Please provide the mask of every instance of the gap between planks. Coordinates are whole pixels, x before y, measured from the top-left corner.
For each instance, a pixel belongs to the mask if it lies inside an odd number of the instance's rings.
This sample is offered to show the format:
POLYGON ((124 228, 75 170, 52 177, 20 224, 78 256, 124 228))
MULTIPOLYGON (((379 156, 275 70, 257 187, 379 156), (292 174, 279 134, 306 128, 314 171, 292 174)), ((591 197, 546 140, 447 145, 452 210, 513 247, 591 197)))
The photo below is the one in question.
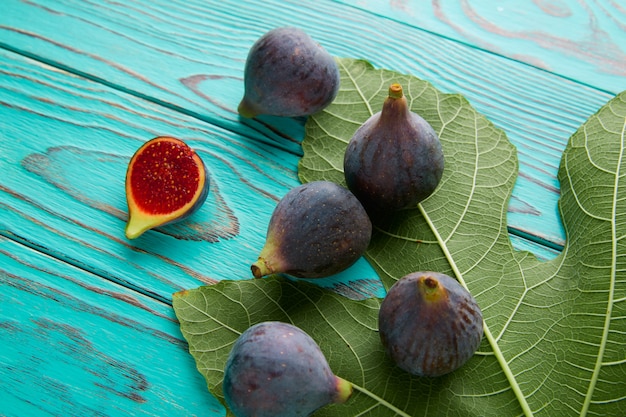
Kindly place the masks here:
POLYGON ((89 268, 81 262, 77 260, 45 247, 38 245, 26 238, 4 230, 0 230, 0 235, 15 243, 72 266, 89 274, 97 276, 105 280, 118 285, 155 300, 171 307, 172 305, 172 299, 160 295, 154 292, 149 291, 139 286, 123 280, 103 270, 94 268, 89 268))

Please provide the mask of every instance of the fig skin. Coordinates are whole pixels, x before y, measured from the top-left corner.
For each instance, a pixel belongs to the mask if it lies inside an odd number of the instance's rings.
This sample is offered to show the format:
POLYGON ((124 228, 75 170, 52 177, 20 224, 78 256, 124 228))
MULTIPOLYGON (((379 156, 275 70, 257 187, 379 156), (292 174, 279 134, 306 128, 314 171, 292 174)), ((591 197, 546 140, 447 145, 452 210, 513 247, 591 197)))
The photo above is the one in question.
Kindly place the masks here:
POLYGON ((369 118, 358 128, 349 142, 344 155, 344 173, 347 186, 359 199, 375 223, 397 210, 414 207, 433 193, 440 182, 444 169, 444 156, 439 137, 430 124, 420 116, 410 110, 400 84, 394 83, 389 88, 389 94, 383 105, 382 110, 369 118))
POLYGON ((409 373, 420 376, 436 377, 452 372, 459 368, 471 358, 479 347, 483 333, 483 325, 482 312, 471 294, 454 279, 444 274, 426 271, 411 273, 402 278, 391 287, 383 301, 379 313, 379 331, 382 343, 389 355, 398 366, 409 373))
POLYGON ((284 273, 300 278, 322 278, 341 272, 355 263, 368 247, 372 232, 372 224, 360 202, 349 190, 337 184, 327 181, 315 181, 295 187, 284 196, 273 211, 267 230, 266 241, 257 261, 251 265, 252 274, 257 278, 276 273, 284 273))
POLYGON ((259 38, 250 49, 244 69, 244 95, 238 107, 238 111, 241 116, 248 118, 263 114, 268 115, 288 117, 308 116, 321 110, 330 104, 336 96, 339 88, 340 76, 337 62, 326 50, 301 29, 293 27, 282 27, 271 30, 259 38))
POLYGON ((131 159, 127 169, 125 187, 129 216, 125 231, 127 239, 135 239, 149 229, 184 220, 199 210, 206 200, 209 192, 210 182, 205 165, 200 156, 183 141, 174 137, 158 136, 144 143, 135 153, 131 159))
POLYGON ((345 402, 352 395, 352 384, 333 374, 324 356, 316 342, 307 334, 297 327, 290 324, 275 321, 259 323, 249 328, 236 340, 226 362, 223 389, 225 400, 232 413, 237 417, 306 417, 328 404, 345 402))

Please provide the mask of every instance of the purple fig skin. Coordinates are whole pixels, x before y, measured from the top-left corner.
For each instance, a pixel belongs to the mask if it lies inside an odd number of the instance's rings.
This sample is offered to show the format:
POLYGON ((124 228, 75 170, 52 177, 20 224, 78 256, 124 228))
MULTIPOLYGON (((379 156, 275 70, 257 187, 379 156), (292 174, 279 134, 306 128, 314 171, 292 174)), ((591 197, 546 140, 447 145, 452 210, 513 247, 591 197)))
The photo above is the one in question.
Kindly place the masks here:
POLYGON ((223 384, 224 397, 229 408, 236 417, 308 417, 320 408, 332 403, 344 403, 351 395, 353 386, 349 382, 333 374, 320 348, 312 338, 298 327, 283 322, 263 322, 248 328, 235 342, 226 363, 223 384))
POLYGON ((379 330, 382 343, 389 355, 398 366, 409 373, 420 376, 437 377, 454 371, 462 366, 474 355, 480 344, 483 333, 483 325, 482 312, 471 294, 454 279, 444 274, 433 272, 415 272, 403 277, 391 287, 381 305, 379 312, 379 330))
POLYGON ((339 88, 340 76, 337 62, 326 50, 302 30, 294 27, 281 27, 269 31, 256 41, 249 51, 244 71, 244 96, 239 105, 238 111, 241 116, 251 118, 261 114, 288 117, 308 116, 321 110, 330 104, 336 96, 339 88))
POLYGON ((444 157, 442 147, 438 136, 429 123, 420 116, 410 110, 400 84, 392 84, 389 89, 389 96, 384 102, 382 110, 372 116, 359 127, 349 142, 344 157, 344 173, 347 186, 360 200, 372 219, 374 223, 397 210, 414 207, 433 193, 440 182, 444 169, 444 157))
POLYGON ((266 241, 257 261, 251 265, 252 274, 257 278, 276 273, 284 273, 300 278, 321 278, 339 273, 354 264, 369 246, 372 232, 372 224, 360 202, 349 190, 337 184, 327 181, 316 181, 294 187, 283 197, 272 213, 268 227, 266 241))

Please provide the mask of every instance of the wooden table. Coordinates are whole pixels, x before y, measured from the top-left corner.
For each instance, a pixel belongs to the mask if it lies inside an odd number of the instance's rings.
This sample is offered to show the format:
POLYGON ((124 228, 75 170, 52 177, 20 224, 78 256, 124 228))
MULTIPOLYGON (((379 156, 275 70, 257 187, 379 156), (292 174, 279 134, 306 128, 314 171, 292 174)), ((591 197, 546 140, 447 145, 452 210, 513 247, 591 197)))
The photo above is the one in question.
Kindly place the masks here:
MULTIPOLYGON (((171 304, 172 293, 225 279, 250 279, 249 266, 262 246, 269 217, 279 198, 298 183, 297 164, 302 152, 303 120, 239 119, 235 109, 243 93, 243 66, 249 47, 264 31, 287 24, 301 27, 336 56, 363 58, 375 65, 430 80, 439 90, 462 93, 472 105, 505 131, 519 153, 520 169, 509 210, 508 225, 515 248, 530 250, 545 260, 554 257, 564 245, 564 235, 557 208, 559 185, 556 175, 560 157, 570 135, 609 99, 626 88, 626 8, 618 1, 450 2, 351 0, 190 1, 4 0, 0 3, 0 397, 0 416, 95 416, 134 415, 175 416, 221 416, 225 410, 208 392, 182 337, 171 304), (124 236, 126 213, 124 178, 128 160, 141 143, 162 133, 182 138, 199 151, 208 167, 213 184, 208 202, 192 220, 128 241, 124 236)), ((361 270, 375 276, 366 263, 361 270)))

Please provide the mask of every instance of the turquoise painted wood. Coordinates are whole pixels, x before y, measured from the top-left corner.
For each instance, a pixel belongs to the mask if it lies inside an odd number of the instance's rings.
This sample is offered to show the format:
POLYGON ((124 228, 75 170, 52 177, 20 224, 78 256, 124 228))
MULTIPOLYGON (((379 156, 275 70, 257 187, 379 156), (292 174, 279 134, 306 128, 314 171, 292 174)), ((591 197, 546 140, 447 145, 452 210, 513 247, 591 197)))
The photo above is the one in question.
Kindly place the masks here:
POLYGON ((376 65, 412 74, 429 80, 444 91, 463 93, 474 106, 507 132, 510 139, 519 148, 520 174, 510 210, 509 225, 523 235, 557 246, 563 245, 564 235, 557 210, 558 188, 556 173, 561 153, 569 136, 612 95, 608 93, 497 55, 342 4, 326 0, 317 2, 275 1, 262 3, 233 1, 207 2, 139 1, 129 5, 82 2, 63 3, 41 0, 26 3, 8 0, 0 17, 0 40, 4 46, 167 106, 242 135, 272 142, 297 155, 303 131, 300 123, 269 118, 249 121, 238 119, 235 110, 242 94, 243 65, 249 46, 265 31, 278 25, 293 24, 303 28, 335 55, 368 59, 376 65))
MULTIPOLYGON (((465 94, 474 106, 505 130, 520 153, 520 174, 508 214, 513 245, 546 260, 555 256, 564 238, 557 211, 558 185, 555 173, 568 136, 613 94, 612 88, 589 79, 584 55, 569 56, 554 39, 529 47, 535 39, 519 39, 468 25, 474 16, 502 24, 485 6, 463 4, 470 17, 462 18, 460 8, 445 8, 445 17, 397 15, 394 8, 414 8, 415 1, 380 3, 366 1, 167 1, 101 2, 97 1, 5 0, 0 11, 0 173, 0 412, 0 416, 27 416, 225 415, 222 407, 208 392, 180 335, 170 303, 172 292, 220 280, 250 278, 249 265, 259 252, 272 209, 282 195, 298 183, 296 172, 304 121, 264 117, 241 121, 234 112, 242 93, 243 64, 250 44, 266 30, 287 23, 302 27, 336 55, 366 58, 376 65, 426 78, 442 90, 465 94), (123 234, 126 212, 123 184, 128 159, 142 142, 162 133, 181 137, 197 150, 208 165, 213 186, 206 205, 187 222, 151 231, 136 241, 128 241, 123 234), (460 28, 465 38, 452 36, 449 28, 460 28), (520 45, 530 49, 533 54, 518 54, 520 45), (549 64, 541 67, 536 55, 549 64)), ((355 298, 382 293, 368 264, 363 260, 351 270, 320 283, 355 298)), ((528 22, 543 22, 551 7, 572 5, 552 1, 524 5, 528 20, 517 20, 515 30, 534 30, 528 22)), ((623 36, 618 14, 598 20, 597 33, 607 33, 612 42, 623 36)), ((564 41, 578 42, 578 33, 562 32, 564 41)), ((607 6, 600 2, 589 5, 589 11, 607 6)))
MULTIPOLYGON (((292 154, 237 135, 90 81, 59 71, 52 71, 46 66, 14 54, 0 52, 0 68, 7 77, 0 78, 3 119, 13 121, 2 130, 0 169, 11 174, 0 181, 3 211, 0 217, 0 230, 6 235, 65 261, 164 300, 169 300, 172 292, 225 279, 251 278, 249 266, 256 258, 264 241, 266 225, 277 201, 286 191, 298 184, 295 173, 298 158, 292 154), (124 190, 125 171, 131 155, 143 141, 163 133, 183 138, 197 150, 209 168, 212 185, 208 200, 201 210, 186 222, 164 227, 131 241, 124 238, 124 227, 127 217, 124 190)), ((357 276, 369 281, 376 278, 366 261, 360 261, 354 268, 322 283, 329 285, 357 276)), ((535 244, 532 250, 545 259, 553 255, 535 244)), ((516 239, 520 248, 531 248, 521 239, 516 239)))
POLYGON ((187 349, 170 306, 89 273, 0 236, 0 371, 0 415, 8 417, 49 416, 203 416, 223 416, 224 408, 214 397, 206 394, 206 385, 187 349))
POLYGON ((608 0, 598 0, 583 2, 557 0, 488 2, 482 1, 456 1, 446 0, 429 2, 417 0, 337 0, 343 3, 425 30, 531 65, 593 87, 616 94, 626 89, 626 9, 622 2, 608 0))
MULTIPOLYGON (((298 183, 295 172, 298 158, 293 154, 235 134, 107 87, 45 66, 13 54, 0 52, 0 67, 7 76, 0 78, 1 119, 13 121, 2 129, 0 170, 12 173, 0 180, 1 207, 0 226, 2 233, 60 259, 164 300, 169 300, 173 292, 224 279, 251 279, 250 264, 258 258, 272 210, 281 196, 298 183), (127 217, 124 184, 127 162, 142 142, 158 135, 171 135, 183 139, 200 154, 208 168, 212 183, 207 203, 188 221, 151 231, 131 242, 124 237, 124 228, 127 217)), ((355 268, 362 279, 375 279, 376 275, 363 259, 355 268)), ((324 282, 329 285, 345 278, 340 275, 324 282)))

